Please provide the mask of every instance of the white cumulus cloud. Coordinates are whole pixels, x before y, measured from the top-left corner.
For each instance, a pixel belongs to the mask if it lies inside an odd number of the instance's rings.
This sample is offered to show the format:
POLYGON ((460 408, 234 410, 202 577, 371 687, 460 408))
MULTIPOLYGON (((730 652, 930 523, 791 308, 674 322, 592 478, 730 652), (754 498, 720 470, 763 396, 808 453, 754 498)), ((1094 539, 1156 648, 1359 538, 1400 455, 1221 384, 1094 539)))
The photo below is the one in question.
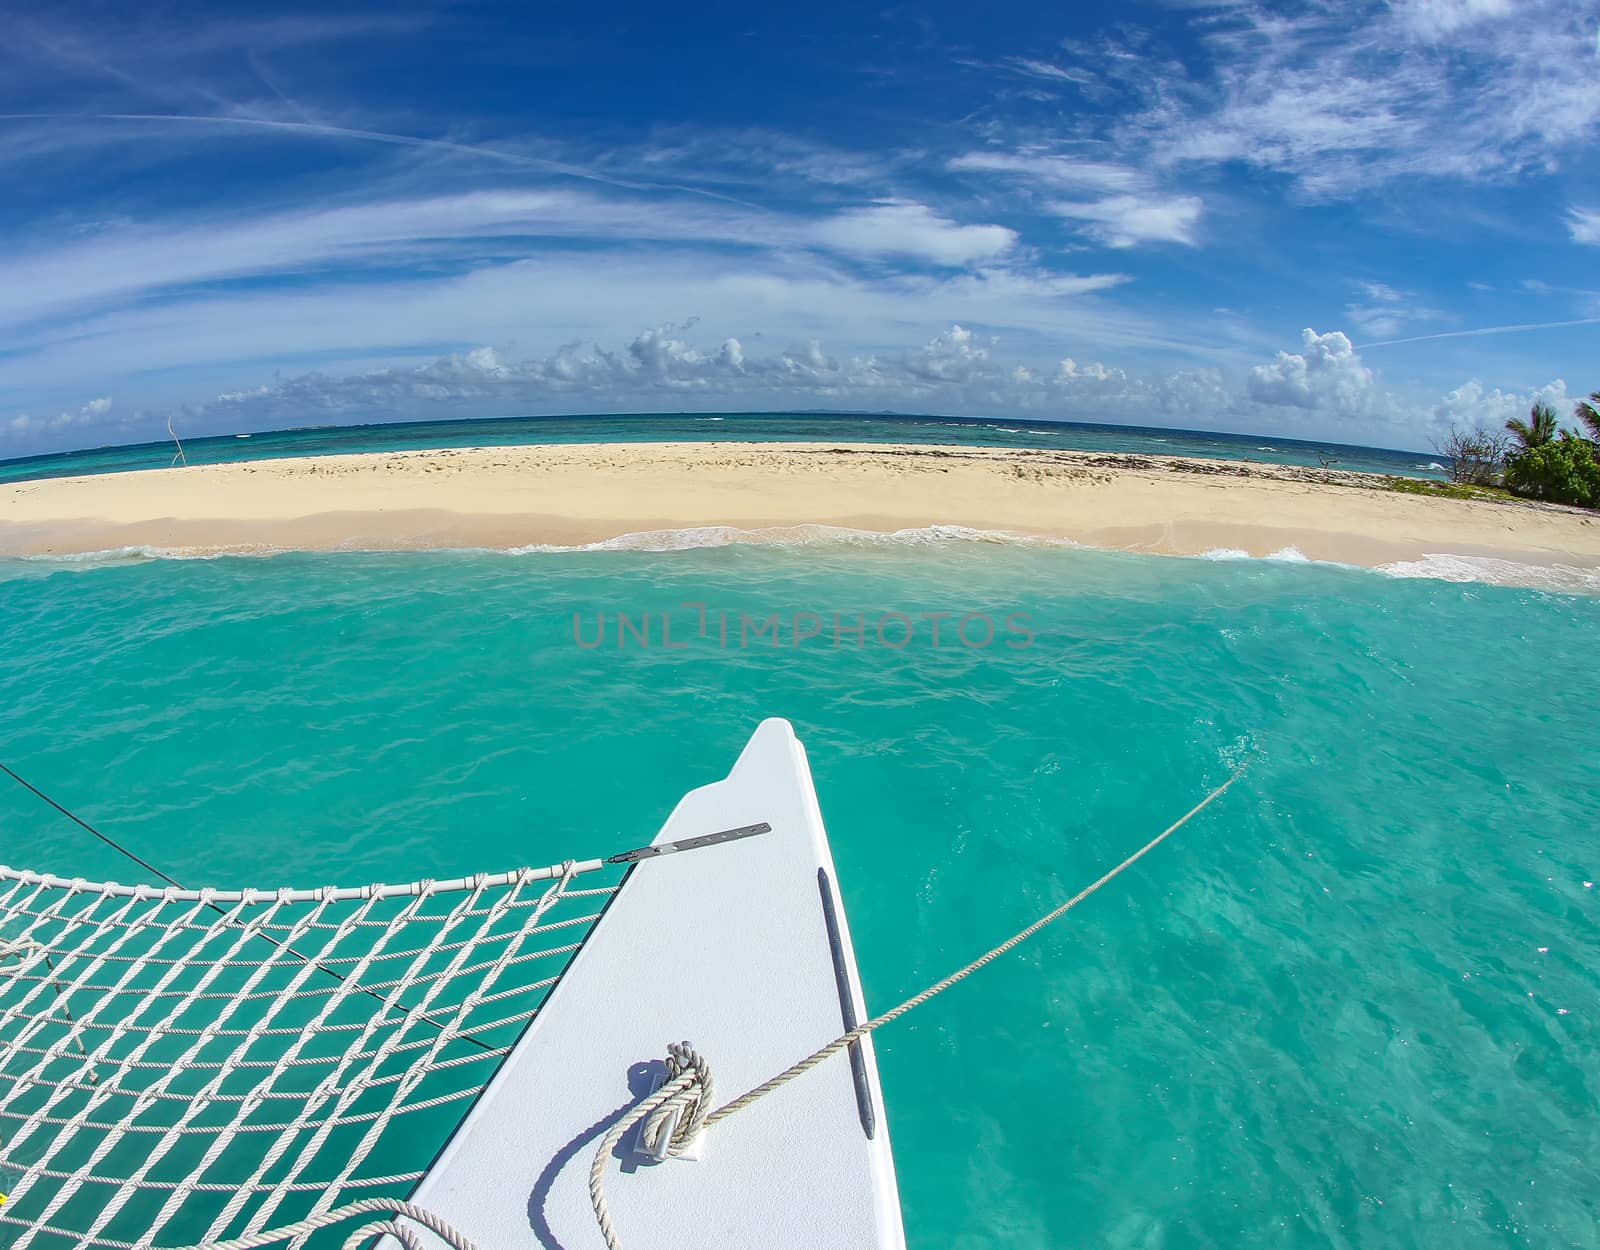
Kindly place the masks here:
POLYGON ((916 377, 937 382, 965 381, 978 374, 987 372, 990 366, 992 341, 983 341, 970 330, 957 324, 927 343, 924 348, 905 357, 906 368, 916 377))
POLYGON ((1058 362, 1055 378, 1058 383, 1068 383, 1086 380, 1094 382, 1126 382, 1127 376, 1123 369, 1109 367, 1098 361, 1082 365, 1068 356, 1058 362))
POLYGON ((1468 427, 1485 427, 1498 432, 1509 417, 1525 418, 1535 403, 1546 403, 1554 409, 1564 425, 1571 426, 1569 418, 1573 405, 1573 397, 1568 394, 1565 380, 1558 379, 1524 392, 1491 388, 1474 378, 1447 393, 1433 410, 1435 421, 1441 428, 1468 427))
POLYGON ((1247 393, 1252 400, 1265 405, 1315 410, 1343 417, 1370 415, 1377 398, 1374 377, 1355 351, 1348 337, 1338 330, 1322 334, 1308 327, 1302 333, 1303 343, 1301 353, 1279 352, 1273 362, 1252 368, 1247 381, 1247 393))
POLYGON ((1301 354, 1285 354, 1238 384, 1213 367, 1142 375, 1101 359, 1020 357, 995 336, 956 322, 919 346, 893 351, 834 353, 815 339, 790 347, 753 353, 739 337, 697 343, 692 322, 648 327, 619 349, 588 341, 571 343, 545 355, 512 362, 488 348, 453 354, 421 366, 388 369, 341 377, 317 372, 252 390, 232 391, 190 409, 185 418, 201 429, 235 429, 314 420, 342 421, 547 411, 835 407, 931 412, 1010 412, 1075 420, 1172 424, 1204 428, 1282 428, 1287 412, 1314 408, 1345 420, 1364 413, 1378 429, 1388 417, 1382 396, 1342 334, 1310 335, 1301 354))
POLYGON ((1499 426, 1541 400, 1567 418, 1574 400, 1560 379, 1526 392, 1496 388, 1473 378, 1442 396, 1390 391, 1341 331, 1304 330, 1297 349, 1231 373, 1215 367, 1153 372, 1102 359, 1044 354, 1037 345, 956 322, 916 346, 870 351, 837 351, 812 338, 786 347, 768 346, 756 330, 739 337, 699 333, 694 320, 650 326, 616 347, 584 338, 523 359, 490 345, 448 354, 429 362, 348 373, 315 372, 224 392, 205 403, 140 411, 113 422, 109 396, 44 419, 24 414, 0 422, 0 438, 11 453, 107 440, 114 431, 129 439, 163 437, 169 413, 187 436, 309 424, 571 412, 779 410, 826 408, 967 414, 977 412, 1083 421, 1339 437, 1343 441, 1422 449, 1451 426, 1499 426))
POLYGON ((88 429, 100 424, 111 411, 113 400, 109 397, 99 397, 88 401, 77 409, 65 411, 46 417, 38 417, 25 413, 19 413, 0 424, 0 432, 19 444, 42 436, 57 435, 65 432, 88 429))

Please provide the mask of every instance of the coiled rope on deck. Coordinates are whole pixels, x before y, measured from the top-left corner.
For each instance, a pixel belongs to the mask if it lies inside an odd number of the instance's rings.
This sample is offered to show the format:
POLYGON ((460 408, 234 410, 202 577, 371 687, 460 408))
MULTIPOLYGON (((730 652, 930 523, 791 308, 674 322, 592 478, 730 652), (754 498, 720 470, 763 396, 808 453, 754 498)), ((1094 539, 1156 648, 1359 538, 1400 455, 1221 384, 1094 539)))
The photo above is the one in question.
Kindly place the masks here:
MULTIPOLYGON (((709 1113, 702 1112, 711 1095, 710 1068, 686 1042, 669 1047, 668 1082, 629 1111, 604 1137, 592 1163, 589 1186, 592 1205, 608 1250, 622 1250, 604 1193, 605 1161, 627 1132, 642 1121, 646 1121, 646 1136, 661 1131, 669 1115, 678 1114, 679 1132, 674 1134, 674 1144, 690 1119, 702 1119, 706 1127, 725 1119, 799 1077, 858 1040, 910 1012, 1002 956, 1067 913, 1139 861, 1230 789, 1246 773, 1248 760, 1192 808, 1109 871, 1052 910, 974 960, 900 1004, 846 1032, 767 1081, 709 1113), (695 1066, 686 1067, 677 1061, 679 1051, 695 1057, 695 1066)), ((687 1141, 670 1152, 678 1155, 687 1145, 687 1141)))
POLYGON ((615 1124, 603 1138, 592 1163, 589 1180, 590 1197, 604 1240, 614 1250, 620 1245, 604 1194, 605 1161, 623 1138, 641 1120, 646 1121, 643 1137, 648 1141, 658 1141, 661 1134, 670 1133, 662 1148, 666 1155, 679 1156, 693 1143, 708 1117, 713 1089, 713 1077, 710 1067, 686 1041, 668 1045, 666 1082, 615 1124))

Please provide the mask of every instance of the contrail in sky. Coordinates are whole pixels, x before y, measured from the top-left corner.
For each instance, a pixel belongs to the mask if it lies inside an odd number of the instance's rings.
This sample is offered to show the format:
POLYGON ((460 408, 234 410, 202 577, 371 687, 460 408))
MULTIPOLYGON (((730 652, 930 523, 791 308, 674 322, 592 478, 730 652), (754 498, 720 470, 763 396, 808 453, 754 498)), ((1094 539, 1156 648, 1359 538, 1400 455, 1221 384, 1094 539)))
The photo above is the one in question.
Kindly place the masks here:
POLYGON ((1360 350, 1436 340, 1489 335, 1505 333, 1551 329, 1600 324, 1600 316, 1565 321, 1506 325, 1438 333, 1419 336, 1385 340, 1356 345, 1356 350, 1360 350))
POLYGON ((48 112, 0 113, 0 121, 94 121, 168 123, 205 126, 251 128, 456 153, 633 190, 670 190, 753 208, 760 206, 712 190, 685 184, 636 181, 602 174, 586 168, 549 159, 520 154, 485 145, 312 122, 220 115, 113 113, 78 114, 48 112))

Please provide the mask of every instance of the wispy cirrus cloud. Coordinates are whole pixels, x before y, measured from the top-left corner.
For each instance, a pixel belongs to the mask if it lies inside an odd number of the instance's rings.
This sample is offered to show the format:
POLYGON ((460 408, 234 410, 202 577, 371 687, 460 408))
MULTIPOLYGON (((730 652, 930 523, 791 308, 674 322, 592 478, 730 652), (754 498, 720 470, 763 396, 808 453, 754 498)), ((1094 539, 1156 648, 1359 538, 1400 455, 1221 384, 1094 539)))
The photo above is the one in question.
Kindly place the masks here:
POLYGON ((1083 70, 1062 66, 1053 62, 1031 57, 1016 56, 1006 58, 995 67, 1024 77, 1054 83, 1075 84, 1080 86, 1091 84, 1095 81, 1094 76, 1083 70))
POLYGON ((681 182, 657 182, 605 172, 599 169, 488 142, 473 142, 376 130, 321 121, 253 115, 245 113, 213 114, 149 113, 20 113, 0 113, 0 122, 57 122, 65 128, 54 146, 47 136, 33 136, 33 147, 25 154, 34 158, 52 153, 53 146, 85 147, 108 146, 118 141, 105 127, 173 128, 216 132, 249 131, 327 141, 376 145, 469 159, 483 165, 508 167, 543 176, 585 181, 629 191, 678 193, 753 207, 716 190, 681 182))
POLYGON ((1148 185, 1149 178, 1134 167, 1119 162, 1083 158, 1072 154, 1031 147, 1014 150, 997 149, 965 152, 950 159, 947 166, 954 171, 1001 175, 1050 189, 1054 193, 1124 193, 1136 191, 1148 185))
POLYGON ((1592 13, 1566 0, 1413 0, 1409 3, 1350 6, 1296 5, 1287 9, 1243 3, 1218 13, 1200 35, 1208 63, 1200 73, 1181 67, 1134 82, 1128 89, 1142 101, 1114 124, 1119 139, 1148 151, 1158 163, 1178 167, 1235 162, 1283 173, 1310 199, 1340 198, 1408 176, 1492 181, 1556 166, 1600 131, 1600 76, 1595 73, 1595 31, 1592 13))
POLYGON ((155 229, 120 225, 55 248, 0 257, 0 324, 21 325, 57 311, 149 297, 162 291, 275 274, 305 274, 337 266, 369 270, 427 258, 435 265, 530 255, 541 241, 642 242, 768 252, 776 248, 803 249, 859 258, 907 258, 953 269, 1001 259, 1015 247, 1017 235, 1005 226, 959 223, 919 203, 892 200, 815 218, 756 209, 694 207, 657 200, 628 200, 557 189, 508 188, 448 196, 368 202, 231 219, 179 221, 155 229))
POLYGON ((440 23, 439 14, 393 10, 358 13, 277 12, 264 17, 222 12, 177 19, 163 13, 138 9, 98 11, 92 21, 75 20, 69 5, 0 12, 0 64, 7 68, 0 94, 37 100, 55 94, 82 102, 84 88, 115 88, 150 101, 186 101, 216 106, 239 101, 242 90, 276 95, 247 59, 291 52, 297 55, 359 41, 372 51, 377 40, 411 35, 440 23))
POLYGON ((6 376, 12 386, 43 387, 56 377, 81 377, 87 360, 99 376, 136 377, 145 394, 165 376, 232 379, 232 385, 310 359, 324 368, 360 368, 363 362, 433 356, 463 345, 518 343, 524 352, 582 337, 604 341, 621 325, 702 317, 703 326, 746 338, 824 336, 856 353, 915 342, 929 321, 967 320, 1015 340, 1047 342, 1067 336, 1107 349, 1157 349, 1212 356, 1231 347, 1208 326, 1160 325, 1111 304, 1104 296, 1127 282, 1121 274, 1044 272, 1018 265, 940 271, 861 269, 808 249, 758 253, 725 248, 653 247, 646 256, 629 246, 604 248, 540 248, 523 257, 473 263, 445 275, 380 266, 357 276, 341 268, 325 283, 255 281, 170 289, 162 299, 127 301, 73 317, 65 331, 53 324, 27 326, 10 334, 6 376))
POLYGON ((1348 322, 1366 339, 1391 338, 1401 333, 1404 327, 1443 320, 1449 316, 1444 311, 1420 304, 1414 293, 1400 290, 1382 282, 1362 281, 1356 284, 1366 301, 1347 303, 1344 310, 1348 322))
POLYGON ((943 266, 958 267, 1001 258, 1015 248, 1019 239, 1015 231, 999 225, 963 225, 937 214, 924 204, 894 200, 846 210, 816 224, 813 229, 817 243, 849 254, 871 256, 909 256, 943 266))
POLYGON ((1568 212, 1568 228, 1573 241, 1581 244, 1600 245, 1600 210, 1574 206, 1568 212))
POLYGON ((1393 6, 1395 17, 1402 26, 1429 40, 1434 40, 1451 35, 1476 24, 1510 17, 1513 12, 1513 0, 1401 0, 1393 6))
POLYGON ((1204 206, 1199 196, 1162 191, 1152 176, 1134 166, 1102 160, 1082 159, 1066 153, 1028 148, 1021 150, 973 151, 952 158, 947 165, 955 172, 991 174, 1007 178, 1037 201, 1041 208, 1106 246, 1119 249, 1154 243, 1176 243, 1194 247, 1204 206))
POLYGON ((1129 248, 1149 243, 1173 243, 1194 246, 1203 208, 1203 201, 1197 196, 1150 195, 1130 194, 1078 201, 1058 200, 1051 203, 1051 212, 1070 221, 1083 223, 1082 227, 1090 236, 1112 248, 1129 248))

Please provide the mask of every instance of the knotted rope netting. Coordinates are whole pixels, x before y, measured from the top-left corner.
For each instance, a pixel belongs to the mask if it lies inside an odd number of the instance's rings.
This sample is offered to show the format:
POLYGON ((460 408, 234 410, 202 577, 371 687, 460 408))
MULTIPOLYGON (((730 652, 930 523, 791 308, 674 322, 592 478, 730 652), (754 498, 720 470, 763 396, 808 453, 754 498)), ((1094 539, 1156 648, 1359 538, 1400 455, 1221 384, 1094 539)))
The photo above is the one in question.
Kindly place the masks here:
POLYGON ((615 886, 575 888, 579 875, 603 867, 598 860, 453 881, 341 889, 216 891, 93 883, 0 867, 0 1194, 0 1245, 143 1247, 208 1243, 310 1221, 354 1200, 405 1196, 493 1072, 587 933, 615 886))

